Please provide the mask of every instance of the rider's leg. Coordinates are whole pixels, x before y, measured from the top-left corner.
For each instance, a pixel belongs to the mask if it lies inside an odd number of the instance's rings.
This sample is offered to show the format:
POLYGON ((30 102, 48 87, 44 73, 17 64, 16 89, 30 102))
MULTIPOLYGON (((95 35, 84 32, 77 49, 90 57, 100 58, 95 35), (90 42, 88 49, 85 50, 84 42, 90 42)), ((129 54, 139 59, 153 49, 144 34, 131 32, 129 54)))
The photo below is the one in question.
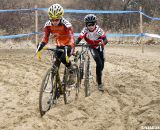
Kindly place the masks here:
MULTIPOLYGON (((105 58, 104 57, 104 51, 102 50, 101 52, 99 49, 99 55, 102 62, 102 64, 101 73, 103 73, 104 65, 105 58)), ((100 91, 104 91, 104 87, 103 84, 100 84, 98 87, 100 91)), ((101 78, 104 76, 102 76, 103 74, 101 74, 101 78)), ((101 79, 101 80, 102 80, 103 79, 101 79)))
POLYGON ((100 90, 104 89, 103 88, 102 81, 102 71, 104 67, 104 59, 102 54, 104 54, 102 52, 97 49, 95 49, 91 48, 90 50, 93 57, 96 63, 96 77, 99 89, 100 90))
POLYGON ((103 71, 104 67, 104 60, 105 62, 104 55, 104 51, 102 50, 103 51, 98 50, 98 51, 102 64, 101 70, 103 71))
MULTIPOLYGON (((60 59, 60 60, 69 70, 70 75, 69 76, 69 84, 71 85, 75 83, 75 79, 74 68, 72 65, 71 61, 67 62, 66 59, 66 53, 65 52, 61 54, 60 59)), ((68 46, 67 53, 68 57, 70 57, 71 49, 73 48, 69 47, 68 46)))

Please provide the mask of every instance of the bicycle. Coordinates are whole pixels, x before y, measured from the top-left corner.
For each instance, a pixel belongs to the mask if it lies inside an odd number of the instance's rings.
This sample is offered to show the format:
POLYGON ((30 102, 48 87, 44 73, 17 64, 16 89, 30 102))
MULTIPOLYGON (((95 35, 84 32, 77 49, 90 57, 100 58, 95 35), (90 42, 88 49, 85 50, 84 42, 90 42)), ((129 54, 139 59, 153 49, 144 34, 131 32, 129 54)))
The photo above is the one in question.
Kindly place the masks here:
MULTIPOLYGON (((54 64, 54 59, 59 60, 56 55, 56 49, 54 48, 45 48, 44 50, 50 51, 52 56, 51 59, 52 63, 52 67, 48 69, 42 81, 41 88, 40 87, 39 102, 39 109, 41 117, 48 111, 57 104, 57 102, 61 95, 63 95, 64 99, 64 103, 66 104, 70 103, 74 98, 74 100, 78 99, 79 89, 79 70, 77 65, 75 64, 73 64, 74 68, 74 72, 76 77, 76 83, 70 87, 69 86, 68 82, 69 74, 69 70, 66 66, 64 69, 64 74, 62 80, 61 80, 59 72, 59 68, 54 64), (67 88, 69 87, 70 89, 67 88)), ((68 61, 67 51, 65 51, 66 55, 66 61, 68 61)), ((65 50, 60 50, 63 51, 65 50)))
POLYGON ((80 83, 82 82, 83 76, 84 78, 84 87, 85 97, 86 97, 90 96, 91 92, 91 89, 94 89, 90 87, 94 85, 92 84, 95 84, 91 70, 91 66, 90 62, 91 62, 89 51, 89 47, 94 46, 100 46, 101 48, 101 44, 98 45, 96 44, 91 45, 83 43, 80 45, 75 45, 77 46, 81 46, 82 48, 77 57, 77 59, 80 59, 79 72, 80 72, 79 76, 80 74, 80 83))

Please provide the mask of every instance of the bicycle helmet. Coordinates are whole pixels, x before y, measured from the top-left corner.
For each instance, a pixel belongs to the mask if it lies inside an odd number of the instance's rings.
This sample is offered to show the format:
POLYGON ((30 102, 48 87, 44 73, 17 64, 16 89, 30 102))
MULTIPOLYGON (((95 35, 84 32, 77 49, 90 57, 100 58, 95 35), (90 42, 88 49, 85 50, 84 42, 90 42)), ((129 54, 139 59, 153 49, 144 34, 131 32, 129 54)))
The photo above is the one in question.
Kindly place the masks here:
POLYGON ((54 4, 48 8, 48 13, 49 19, 60 19, 64 14, 64 10, 62 6, 58 4, 54 4))
POLYGON ((97 19, 95 15, 93 14, 89 14, 85 16, 84 21, 86 24, 89 23, 96 23, 97 21, 97 19))

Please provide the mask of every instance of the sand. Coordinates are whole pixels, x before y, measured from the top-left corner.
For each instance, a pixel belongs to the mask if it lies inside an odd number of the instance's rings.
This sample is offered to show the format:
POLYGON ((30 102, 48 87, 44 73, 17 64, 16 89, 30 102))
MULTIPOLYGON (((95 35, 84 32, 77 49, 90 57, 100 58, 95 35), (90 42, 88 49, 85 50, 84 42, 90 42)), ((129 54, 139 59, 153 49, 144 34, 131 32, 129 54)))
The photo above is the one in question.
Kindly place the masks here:
MULTIPOLYGON (((49 62, 45 60, 43 62, 44 57, 41 62, 34 57, 35 51, 31 45, 23 47, 11 43, 6 46, 1 43, 0 46, 0 109, 1 112, 0 117, 0 129, 3 130, 139 130, 144 129, 145 126, 160 126, 160 46, 153 45, 145 46, 145 50, 142 54, 140 45, 107 45, 105 48, 105 58, 106 56, 103 79, 105 86, 105 91, 103 94, 97 90, 95 84, 92 86, 96 89, 91 94, 91 96, 85 98, 81 92, 78 100, 66 105, 61 103, 47 113, 41 119, 39 112, 38 104, 39 92, 42 79, 46 71, 50 66, 49 62)), ((95 72, 95 64, 92 60, 93 71, 95 72)))

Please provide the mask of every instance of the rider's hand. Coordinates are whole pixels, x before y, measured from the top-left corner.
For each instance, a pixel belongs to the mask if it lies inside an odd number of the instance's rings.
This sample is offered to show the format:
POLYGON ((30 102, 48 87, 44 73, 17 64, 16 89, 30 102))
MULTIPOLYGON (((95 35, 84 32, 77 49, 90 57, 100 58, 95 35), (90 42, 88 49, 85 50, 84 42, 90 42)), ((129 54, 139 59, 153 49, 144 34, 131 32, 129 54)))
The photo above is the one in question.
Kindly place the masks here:
POLYGON ((37 46, 36 52, 38 60, 42 59, 41 58, 41 54, 40 51, 42 50, 45 45, 45 43, 41 42, 43 43, 39 43, 37 46))
POLYGON ((101 39, 101 42, 98 43, 99 46, 98 47, 100 50, 101 52, 102 50, 103 45, 104 47, 104 43, 101 39))
POLYGON ((78 45, 80 43, 81 39, 79 39, 79 38, 75 40, 75 45, 78 45))
POLYGON ((37 46, 36 53, 42 50, 43 48, 46 44, 43 42, 39 43, 37 46))
POLYGON ((39 51, 38 50, 37 55, 38 60, 41 60, 41 52, 39 51))
POLYGON ((103 42, 99 42, 98 45, 103 45, 103 42))
POLYGON ((104 41, 101 39, 98 39, 100 40, 96 40, 100 42, 97 44, 102 45, 104 44, 104 41))

